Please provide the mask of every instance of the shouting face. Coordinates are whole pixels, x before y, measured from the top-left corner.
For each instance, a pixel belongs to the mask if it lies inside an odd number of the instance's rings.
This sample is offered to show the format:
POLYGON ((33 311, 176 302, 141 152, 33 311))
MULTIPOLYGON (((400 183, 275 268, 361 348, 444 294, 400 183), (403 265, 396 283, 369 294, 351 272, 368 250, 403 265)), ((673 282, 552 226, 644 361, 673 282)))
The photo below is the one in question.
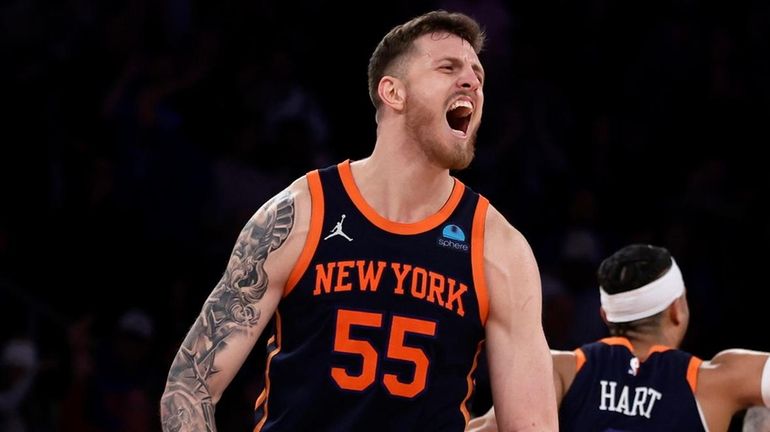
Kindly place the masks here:
POLYGON ((429 159, 441 167, 449 169, 461 169, 467 167, 473 158, 477 131, 480 124, 483 104, 483 69, 475 52, 468 42, 455 35, 444 33, 433 33, 422 36, 415 41, 414 51, 410 53, 404 76, 406 95, 404 110, 407 133, 420 147, 429 159))

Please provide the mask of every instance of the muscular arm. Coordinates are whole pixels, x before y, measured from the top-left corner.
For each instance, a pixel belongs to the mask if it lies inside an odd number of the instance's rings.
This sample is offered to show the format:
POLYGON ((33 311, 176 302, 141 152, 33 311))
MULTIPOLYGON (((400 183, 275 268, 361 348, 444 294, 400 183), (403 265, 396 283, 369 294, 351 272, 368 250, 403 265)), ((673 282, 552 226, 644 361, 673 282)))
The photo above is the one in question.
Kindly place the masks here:
POLYGON ((302 222, 310 216, 304 216, 297 221, 298 209, 309 207, 309 199, 299 180, 261 207, 247 223, 238 237, 224 274, 204 304, 201 312, 183 342, 171 366, 161 404, 161 418, 164 431, 215 431, 214 407, 225 389, 240 368, 274 312, 281 297, 286 280, 298 255, 307 230, 302 222))
POLYGON ((523 236, 517 231, 491 206, 487 216, 484 254, 485 272, 489 295, 489 316, 486 327, 487 349, 493 398, 498 426, 501 431, 557 431, 558 425, 552 361, 541 323, 541 289, 538 268, 531 250, 523 236))
POLYGON ((720 352, 710 361, 704 361, 700 368, 697 382, 696 397, 704 410, 707 421, 711 430, 719 430, 726 429, 733 415, 737 412, 750 406, 763 405, 761 390, 761 380, 764 366, 770 353, 738 349, 731 349, 720 352))

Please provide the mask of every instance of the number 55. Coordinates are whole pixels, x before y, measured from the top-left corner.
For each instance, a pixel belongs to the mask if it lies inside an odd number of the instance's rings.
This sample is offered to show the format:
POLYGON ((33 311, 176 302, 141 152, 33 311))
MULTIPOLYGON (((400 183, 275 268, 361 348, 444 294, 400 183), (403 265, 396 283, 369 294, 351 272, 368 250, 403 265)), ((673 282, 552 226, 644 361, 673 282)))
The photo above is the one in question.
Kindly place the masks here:
MULTIPOLYGON (((342 367, 331 367, 331 375, 340 388, 361 391, 366 389, 375 381, 377 373, 378 353, 368 341, 354 339, 350 337, 351 326, 358 326, 382 328, 382 313, 355 311, 340 309, 337 315, 337 324, 333 351, 342 353, 355 354, 362 356, 362 366, 360 375, 351 375, 342 367)), ((414 379, 410 382, 401 382, 396 374, 385 373, 382 378, 385 388, 393 395, 408 398, 413 398, 424 390, 430 361, 422 349, 404 345, 406 333, 411 333, 429 336, 436 336, 436 322, 400 316, 393 316, 386 357, 391 359, 402 360, 414 364, 415 368, 414 379)))

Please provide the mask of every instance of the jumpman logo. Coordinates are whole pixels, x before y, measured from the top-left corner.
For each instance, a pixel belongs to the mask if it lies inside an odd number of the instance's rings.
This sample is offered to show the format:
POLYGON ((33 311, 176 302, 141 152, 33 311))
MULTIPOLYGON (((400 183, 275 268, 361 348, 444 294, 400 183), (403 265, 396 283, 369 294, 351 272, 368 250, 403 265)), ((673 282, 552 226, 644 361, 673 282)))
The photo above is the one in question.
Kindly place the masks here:
POLYGON ((346 235, 342 230, 342 223, 343 223, 346 216, 347 215, 343 214, 342 213, 340 221, 336 223, 335 227, 330 231, 332 232, 323 239, 326 240, 337 235, 343 236, 345 238, 349 241, 353 241, 353 239, 346 235))

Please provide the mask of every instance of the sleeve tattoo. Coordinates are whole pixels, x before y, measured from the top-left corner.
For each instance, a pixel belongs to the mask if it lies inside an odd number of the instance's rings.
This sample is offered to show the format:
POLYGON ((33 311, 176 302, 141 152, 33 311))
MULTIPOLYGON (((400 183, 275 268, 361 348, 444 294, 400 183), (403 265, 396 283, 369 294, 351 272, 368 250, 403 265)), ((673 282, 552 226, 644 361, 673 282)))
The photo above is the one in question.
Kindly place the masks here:
POLYGON ((161 417, 164 431, 215 431, 214 407, 206 381, 218 371, 213 367, 215 357, 226 345, 228 336, 237 332, 243 332, 257 325, 261 317, 259 303, 268 288, 268 278, 263 266, 268 255, 283 244, 292 229, 294 221, 294 203, 292 195, 288 191, 284 191, 266 203, 248 222, 239 235, 223 276, 204 304, 201 312, 178 351, 170 370, 165 392, 161 402, 161 417))

